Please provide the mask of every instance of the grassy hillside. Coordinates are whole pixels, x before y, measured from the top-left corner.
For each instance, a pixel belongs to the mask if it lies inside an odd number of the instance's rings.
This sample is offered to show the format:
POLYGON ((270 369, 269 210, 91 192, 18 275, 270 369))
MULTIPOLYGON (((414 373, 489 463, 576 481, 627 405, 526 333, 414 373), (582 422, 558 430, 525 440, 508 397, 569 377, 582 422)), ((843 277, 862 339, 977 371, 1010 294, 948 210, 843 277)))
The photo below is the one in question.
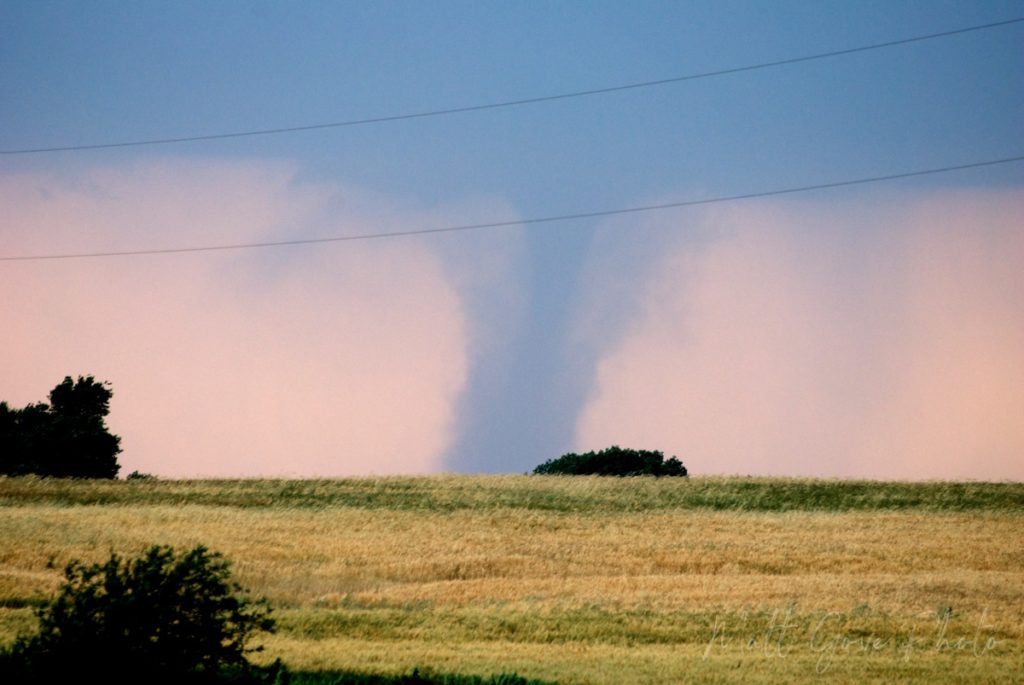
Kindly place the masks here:
POLYGON ((295 670, 353 669, 397 673, 423 665, 441 671, 484 674, 506 671, 566 683, 1014 682, 1024 665, 1024 484, 892 483, 737 478, 621 479, 508 476, 438 476, 320 481, 146 481, 102 483, 0 478, 0 644, 33 625, 31 607, 55 591, 63 564, 74 558, 98 562, 112 550, 131 555, 152 543, 186 546, 200 542, 232 558, 237 580, 275 606, 281 631, 265 640, 267 659, 279 656, 295 670))

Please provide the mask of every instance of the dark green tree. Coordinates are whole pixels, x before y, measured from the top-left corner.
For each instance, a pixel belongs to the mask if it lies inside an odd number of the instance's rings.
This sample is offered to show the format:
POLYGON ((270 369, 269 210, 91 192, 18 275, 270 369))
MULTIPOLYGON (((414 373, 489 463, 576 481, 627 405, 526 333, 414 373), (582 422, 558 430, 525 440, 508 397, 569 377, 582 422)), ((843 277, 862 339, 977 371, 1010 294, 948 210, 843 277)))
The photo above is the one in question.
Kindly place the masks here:
POLYGON ((13 409, 5 402, 0 402, 0 475, 21 475, 40 472, 41 466, 38 459, 44 446, 44 438, 50 434, 51 419, 48 406, 44 404, 30 404, 21 409, 13 409))
POLYGON ((107 383, 98 382, 91 376, 79 376, 77 380, 67 377, 50 392, 50 404, 40 403, 30 404, 21 409, 13 409, 5 403, 0 403, 0 474, 11 475, 34 474, 59 477, 115 478, 120 468, 116 456, 121 452, 120 437, 110 433, 106 424, 112 392, 107 383))
POLYGON ((0 670, 6 668, 23 682, 144 682, 176 683, 214 682, 229 673, 239 683, 249 668, 250 639, 259 631, 273 631, 274 623, 266 603, 239 596, 240 588, 230 580, 229 561, 201 545, 181 554, 166 546, 152 546, 139 558, 126 560, 113 553, 107 562, 91 565, 73 562, 66 567, 64 584, 55 600, 38 610, 39 634, 19 638, 7 653, 0 655, 0 670))
POLYGON ((629 449, 615 446, 596 452, 592 451, 580 454, 576 453, 568 453, 556 459, 548 460, 534 469, 534 474, 545 475, 557 474, 572 475, 594 475, 627 476, 647 475, 660 476, 688 476, 687 469, 675 456, 665 460, 662 452, 658 451, 629 449))

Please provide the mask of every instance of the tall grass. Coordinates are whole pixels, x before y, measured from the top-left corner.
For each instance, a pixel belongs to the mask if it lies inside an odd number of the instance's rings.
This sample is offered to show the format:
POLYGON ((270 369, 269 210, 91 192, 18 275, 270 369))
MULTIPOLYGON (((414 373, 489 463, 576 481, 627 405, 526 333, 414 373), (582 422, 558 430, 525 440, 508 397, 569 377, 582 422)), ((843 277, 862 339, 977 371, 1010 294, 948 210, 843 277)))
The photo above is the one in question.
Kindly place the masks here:
POLYGON ((942 510, 947 511, 1024 511, 1024 483, 958 482, 901 482, 783 478, 699 477, 690 478, 546 476, 429 476, 315 480, 81 481, 62 479, 0 477, 0 506, 43 504, 58 506, 85 505, 197 505, 254 508, 274 507, 319 509, 329 507, 423 511, 446 511, 508 508, 560 512, 626 512, 643 510, 814 511, 942 510))

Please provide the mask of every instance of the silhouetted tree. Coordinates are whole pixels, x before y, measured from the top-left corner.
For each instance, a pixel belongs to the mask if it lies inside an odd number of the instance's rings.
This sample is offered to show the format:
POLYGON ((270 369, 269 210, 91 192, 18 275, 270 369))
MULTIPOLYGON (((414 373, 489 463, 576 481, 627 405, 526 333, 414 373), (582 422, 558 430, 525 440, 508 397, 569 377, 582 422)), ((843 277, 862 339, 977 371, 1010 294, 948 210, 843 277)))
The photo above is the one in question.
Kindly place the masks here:
POLYGON ((140 558, 125 560, 113 553, 107 562, 87 566, 75 561, 66 566, 64 583, 56 599, 36 611, 40 627, 36 635, 19 637, 9 650, 0 651, 0 670, 6 669, 16 682, 61 682, 214 683, 229 669, 232 682, 247 682, 249 642, 256 632, 274 630, 274 622, 265 601, 254 601, 238 594, 240 588, 231 581, 228 560, 200 545, 180 555, 168 546, 151 546, 140 558))
POLYGON ((34 474, 59 477, 115 478, 120 468, 116 456, 121 452, 120 437, 110 433, 105 422, 112 393, 107 383, 98 382, 91 376, 79 376, 76 382, 68 376, 50 392, 50 405, 43 403, 30 404, 21 409, 13 409, 5 402, 0 402, 0 474, 9 475, 34 474))
POLYGON ((665 460, 662 452, 658 451, 629 449, 615 446, 596 452, 592 451, 581 454, 568 453, 556 459, 549 460, 534 469, 534 474, 545 475, 555 474, 576 475, 603 475, 626 476, 646 475, 663 476, 687 476, 687 469, 675 456, 665 460))

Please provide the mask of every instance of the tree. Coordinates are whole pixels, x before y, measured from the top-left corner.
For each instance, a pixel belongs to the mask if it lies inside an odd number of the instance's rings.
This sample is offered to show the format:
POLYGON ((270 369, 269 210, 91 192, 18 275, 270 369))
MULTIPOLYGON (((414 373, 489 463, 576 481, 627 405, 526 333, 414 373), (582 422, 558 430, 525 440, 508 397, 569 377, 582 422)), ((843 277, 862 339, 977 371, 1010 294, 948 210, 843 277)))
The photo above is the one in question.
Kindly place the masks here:
POLYGON ((13 409, 4 402, 0 402, 0 474, 11 475, 33 474, 60 477, 115 478, 120 468, 116 456, 121 452, 120 437, 110 433, 105 421, 112 393, 108 383, 96 381, 92 376, 78 377, 77 382, 68 376, 49 393, 50 404, 40 403, 30 404, 21 409, 13 409))
POLYGON ((242 682, 250 666, 245 654, 254 650, 247 646, 256 631, 274 631, 274 622, 265 601, 252 601, 235 593, 241 589, 230 580, 229 561, 201 545, 179 555, 169 546, 151 546, 140 558, 125 560, 113 553, 108 561, 88 566, 75 561, 65 567, 65 580, 56 599, 36 611, 40 622, 38 635, 19 638, 7 653, 0 655, 0 669, 16 674, 21 682, 64 682, 96 680, 100 682, 213 682, 230 672, 236 682, 242 682))
POLYGON ((534 474, 545 475, 555 474, 578 475, 603 475, 626 476, 644 475, 665 476, 687 476, 687 469, 675 456, 665 460, 662 452, 658 451, 629 449, 615 446, 598 452, 568 453, 556 459, 548 460, 534 469, 534 474))

